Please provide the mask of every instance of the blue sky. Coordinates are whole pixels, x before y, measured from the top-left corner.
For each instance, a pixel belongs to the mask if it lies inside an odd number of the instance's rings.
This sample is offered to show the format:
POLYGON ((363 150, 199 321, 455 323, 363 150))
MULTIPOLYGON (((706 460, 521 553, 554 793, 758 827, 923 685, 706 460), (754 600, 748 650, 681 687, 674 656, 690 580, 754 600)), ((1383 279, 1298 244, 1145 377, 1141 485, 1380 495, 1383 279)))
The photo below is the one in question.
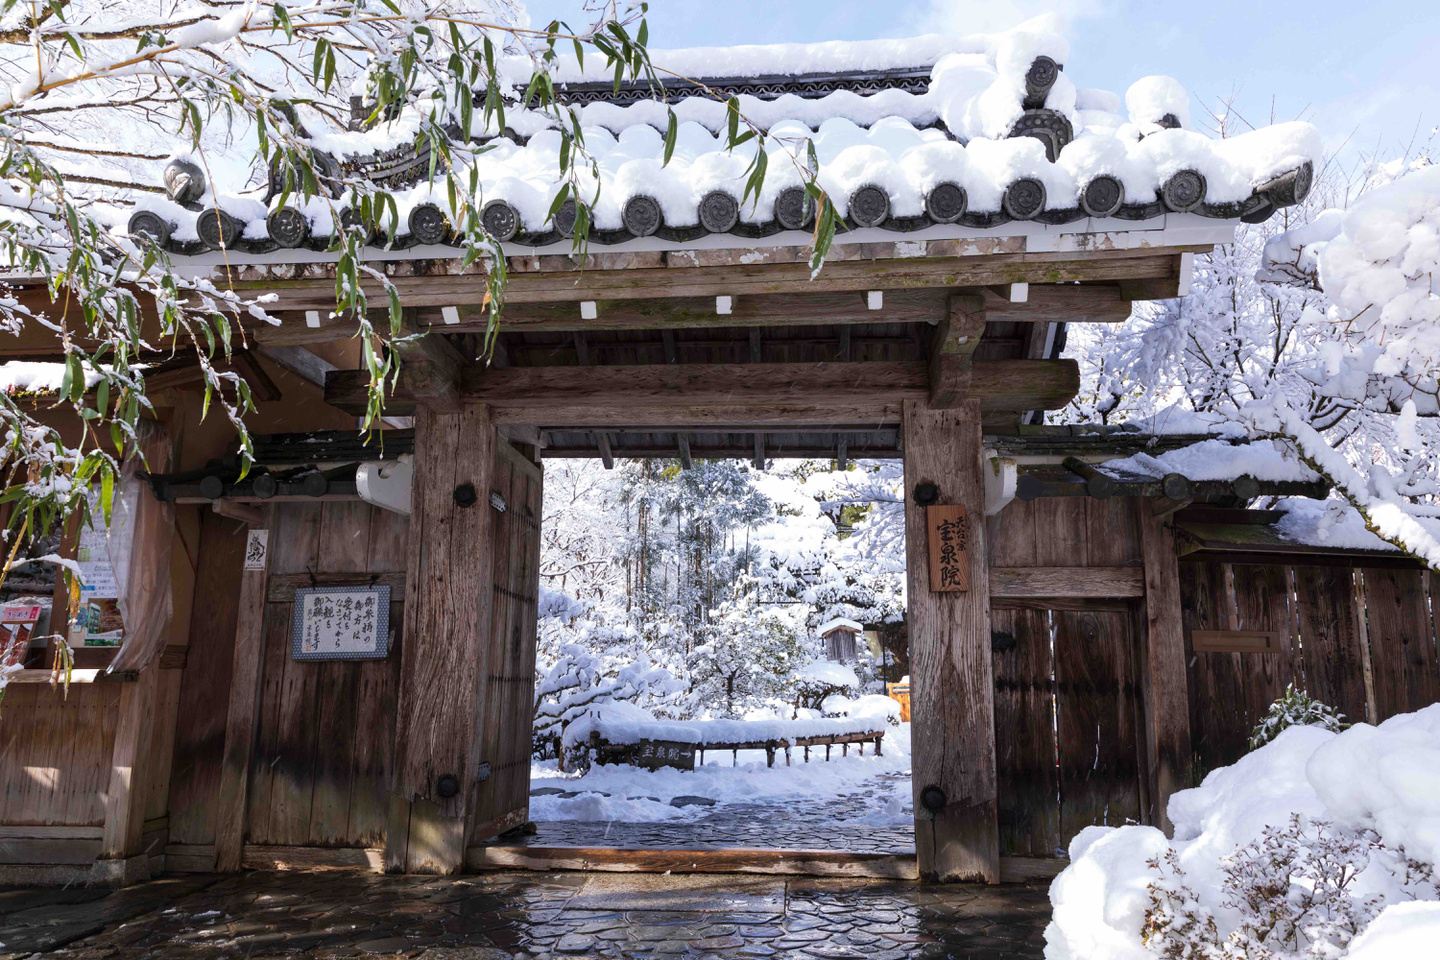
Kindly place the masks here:
MULTIPOLYGON (((1072 55, 1066 70, 1080 87, 1103 87, 1122 94, 1133 80, 1153 73, 1174 76, 1192 93, 1192 116, 1198 121, 1219 98, 1237 93, 1235 112, 1257 126, 1274 119, 1307 118, 1318 125, 1332 146, 1393 156, 1416 136, 1423 143, 1440 120, 1440 6, 1436 0, 1324 0, 1284 3, 1268 0, 1206 0, 1190 3, 1149 0, 703 0, 651 0, 651 45, 655 48, 909 36, 929 32, 974 32, 1002 29, 1043 11, 1059 10, 1071 17, 1072 55)), ((558 15, 578 26, 585 18, 581 0, 526 0, 537 26, 558 15)))

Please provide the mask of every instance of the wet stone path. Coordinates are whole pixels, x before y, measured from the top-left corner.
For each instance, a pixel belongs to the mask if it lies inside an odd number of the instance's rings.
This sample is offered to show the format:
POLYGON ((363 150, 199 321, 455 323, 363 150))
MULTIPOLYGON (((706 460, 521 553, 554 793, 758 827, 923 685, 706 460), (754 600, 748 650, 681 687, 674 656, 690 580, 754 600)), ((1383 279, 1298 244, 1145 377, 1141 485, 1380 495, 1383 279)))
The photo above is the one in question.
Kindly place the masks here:
MULTIPOLYGON (((705 797, 676 797, 671 805, 701 807, 710 811, 696 819, 643 822, 560 820, 537 821, 537 834, 497 841, 508 845, 583 847, 615 847, 629 849, 772 849, 827 850, 853 853, 914 854, 913 809, 908 796, 910 777, 902 774, 884 774, 873 779, 864 789, 820 803, 728 803, 717 805, 705 797), (888 811, 885 806, 899 785, 904 787, 905 799, 888 811)), ((532 797, 553 794, 569 798, 580 794, 545 785, 532 791, 532 797)))
POLYGON ((59 960, 161 960, 370 957, 388 960, 526 960, 551 956, 699 960, 758 958, 906 960, 1041 958, 1049 908, 1043 884, 935 887, 878 881, 691 875, 502 873, 448 878, 400 877, 333 871, 309 873, 257 872, 218 878, 164 879, 113 893, 74 891, 58 898, 55 891, 0 890, 0 960, 17 960, 37 953, 59 960))

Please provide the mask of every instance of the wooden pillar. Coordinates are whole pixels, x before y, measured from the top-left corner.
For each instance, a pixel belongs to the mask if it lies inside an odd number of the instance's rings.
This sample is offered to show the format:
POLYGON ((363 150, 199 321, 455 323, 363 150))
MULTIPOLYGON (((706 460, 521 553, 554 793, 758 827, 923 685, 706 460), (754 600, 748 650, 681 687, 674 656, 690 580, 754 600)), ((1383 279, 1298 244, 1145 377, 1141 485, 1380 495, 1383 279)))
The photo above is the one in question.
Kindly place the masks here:
POLYGON ((904 404, 904 462, 912 713, 912 759, 917 851, 921 879, 942 882, 976 881, 999 883, 999 865, 992 662, 979 400, 960 400, 950 409, 936 410, 917 400, 904 404), (931 589, 926 508, 915 501, 915 488, 925 482, 938 487, 938 504, 962 504, 968 512, 968 591, 938 592, 931 589))
POLYGON ((1151 807, 1147 821, 1170 835, 1174 832, 1167 810, 1170 795, 1184 787, 1192 760, 1185 645, 1177 557, 1173 530, 1167 518, 1154 516, 1145 504, 1140 510, 1146 596, 1146 630, 1143 651, 1142 680, 1144 691, 1148 793, 1151 807))
POLYGON ((151 762, 161 670, 158 661, 143 670, 137 681, 124 683, 119 702, 118 719, 111 759, 109 784, 105 795, 105 818, 98 869, 108 880, 124 886, 150 877, 148 858, 141 845, 145 817, 147 765, 151 762))
MULTIPOLYGON (((250 762, 254 743, 261 683, 266 598, 269 562, 268 531, 266 547, 258 552, 258 569, 248 555, 242 565, 233 666, 218 798, 215 849, 217 870, 221 872, 239 871, 242 861, 250 762)), ((273 529, 274 508, 266 512, 268 525, 273 529)))
POLYGON ((467 822, 479 766, 481 701, 488 653, 485 641, 492 603, 491 494, 496 432, 483 405, 444 410, 421 405, 416 411, 413 497, 409 533, 404 636, 395 746, 396 770, 386 857, 386 870, 454 874, 463 867, 467 822))

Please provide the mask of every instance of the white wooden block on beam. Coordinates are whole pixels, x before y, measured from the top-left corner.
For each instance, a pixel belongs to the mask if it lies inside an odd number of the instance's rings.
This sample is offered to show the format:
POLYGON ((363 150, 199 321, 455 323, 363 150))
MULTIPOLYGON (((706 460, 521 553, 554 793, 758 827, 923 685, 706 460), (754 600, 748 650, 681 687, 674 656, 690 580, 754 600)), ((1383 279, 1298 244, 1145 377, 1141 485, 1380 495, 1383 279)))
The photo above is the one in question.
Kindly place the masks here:
POLYGON ((1194 252, 1182 252, 1180 256, 1177 290, 1177 296, 1183 297, 1189 295, 1191 291, 1194 265, 1194 252))
POLYGON ((320 312, 316 310, 307 310, 305 313, 305 320, 307 328, 319 328, 321 324, 320 312))
POLYGON ((458 324, 460 320, 458 308, 454 306, 442 306, 441 311, 443 322, 448 325, 458 324))
POLYGON ((595 301, 581 301, 580 308, 581 319, 586 320, 595 320, 598 316, 597 305, 595 301))
POLYGON ((867 294, 867 305, 868 309, 874 311, 883 309, 883 291, 869 291, 867 294))
POLYGON ((1015 498, 1018 478, 1017 463, 1015 459, 998 457, 991 451, 987 450, 983 452, 984 464, 984 478, 985 512, 987 516, 993 516, 999 513, 1015 498))
POLYGON ((1014 303, 1024 303, 1028 301, 1029 287, 1029 282, 1024 283, 1011 283, 1009 290, 1009 302, 1014 303))
POLYGON ((723 295, 716 296, 716 311, 717 315, 729 315, 732 313, 733 301, 731 296, 723 295))
POLYGON ((369 461, 360 464, 356 472, 356 489, 361 500, 395 513, 406 516, 411 515, 413 472, 413 457, 409 454, 403 454, 394 460, 384 461, 369 461))

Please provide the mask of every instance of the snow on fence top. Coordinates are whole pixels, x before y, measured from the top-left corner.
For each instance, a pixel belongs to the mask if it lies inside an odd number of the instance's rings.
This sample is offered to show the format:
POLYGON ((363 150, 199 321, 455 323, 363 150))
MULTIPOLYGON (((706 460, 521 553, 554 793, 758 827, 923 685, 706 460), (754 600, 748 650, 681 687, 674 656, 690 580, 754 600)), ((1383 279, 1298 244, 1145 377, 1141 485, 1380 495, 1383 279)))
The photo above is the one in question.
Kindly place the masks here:
POLYGON ((564 734, 565 743, 572 745, 587 741, 592 731, 598 732, 601 739, 613 744, 632 744, 647 740, 695 744, 701 746, 727 747, 733 744, 793 743, 800 738, 841 736, 863 734, 882 736, 888 729, 884 718, 789 720, 731 720, 675 721, 647 720, 625 715, 592 715, 570 723, 564 734))
MULTIPOLYGON (((745 241, 811 227, 815 212, 799 171, 813 143, 819 181, 848 225, 905 232, 941 223, 988 230, 1018 220, 1060 225, 1100 217, 1142 222, 1180 212, 1257 222, 1308 194, 1321 145, 1317 130, 1303 122, 1280 123, 1228 139, 1213 139, 1191 128, 1185 88, 1166 76, 1141 78, 1121 98, 1107 91, 1078 89, 1068 75, 1069 43, 1041 19, 1002 34, 974 37, 715 48, 652 54, 666 91, 631 82, 618 92, 570 63, 555 67, 562 98, 577 106, 600 179, 580 185, 588 197, 599 186, 589 240, 614 244, 652 235, 677 244, 720 233, 745 241), (767 133, 727 152, 725 97, 734 94, 745 116, 767 133), (768 174, 760 194, 743 203, 746 168, 760 149, 766 150, 768 174), (663 163, 668 102, 679 121, 673 157, 663 163)), ((276 209, 282 191, 274 176, 247 193, 240 182, 208 183, 199 165, 176 157, 165 172, 168 197, 141 196, 127 226, 185 255, 220 248, 257 254, 291 246, 326 249, 348 197, 317 197, 289 213, 276 209)), ((484 201, 482 221, 497 239, 523 245, 546 245, 571 237, 576 219, 573 202, 548 213, 563 184, 558 160, 561 138, 551 117, 519 107, 517 88, 502 131, 476 109, 466 131, 454 116, 438 117, 452 139, 489 148, 457 162, 474 166, 484 201)), ((414 146, 422 122, 415 106, 367 129, 338 130, 324 112, 297 103, 296 119, 326 167, 366 175, 396 196, 396 247, 455 242, 450 198, 429 183, 430 148, 414 146)), ((253 156, 253 144, 241 136, 230 151, 253 156)), ((209 165, 234 181, 238 164, 209 165)))

